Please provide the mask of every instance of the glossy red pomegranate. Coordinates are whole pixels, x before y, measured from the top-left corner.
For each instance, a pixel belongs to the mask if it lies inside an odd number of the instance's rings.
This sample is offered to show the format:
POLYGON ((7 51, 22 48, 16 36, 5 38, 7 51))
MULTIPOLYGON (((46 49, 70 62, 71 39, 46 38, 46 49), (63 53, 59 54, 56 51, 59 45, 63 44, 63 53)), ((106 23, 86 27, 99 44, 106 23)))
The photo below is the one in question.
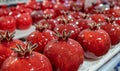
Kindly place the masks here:
POLYGON ((76 38, 78 35, 80 31, 77 25, 75 24, 67 23, 69 24, 66 24, 62 25, 62 24, 55 27, 54 30, 55 31, 59 31, 61 34, 63 30, 67 32, 71 32, 70 38, 75 39, 76 39, 76 38))
POLYGON ((109 22, 108 22, 106 23, 105 23, 100 26, 101 28, 102 29, 106 31, 109 35, 111 40, 111 44, 114 45, 118 44, 120 41, 120 35, 119 37, 120 33, 120 26, 114 22, 113 23, 109 22))
POLYGON ((85 57, 93 59, 96 59, 106 54, 109 50, 111 45, 111 41, 109 36, 108 33, 103 30, 96 27, 92 25, 90 29, 88 29, 81 31, 79 35, 78 36, 77 41, 81 44, 83 48, 85 53, 85 57))
POLYGON ((10 32, 14 32, 16 28, 16 19, 15 21, 14 17, 10 16, 3 16, 1 17, 0 18, 0 30, 9 31, 10 32))
POLYGON ((6 59, 1 68, 0 71, 32 71, 30 70, 35 71, 52 71, 52 67, 50 63, 50 62, 47 57, 37 52, 31 51, 37 47, 37 45, 36 44, 32 45, 29 43, 24 47, 20 46, 22 45, 17 45, 17 48, 13 49, 15 53, 8 58, 6 59))
POLYGON ((33 23, 34 24, 38 22, 39 21, 44 18, 43 15, 43 11, 33 11, 31 14, 32 19, 33 23))
POLYGON ((32 23, 32 19, 30 15, 28 14, 19 14, 18 16, 17 14, 16 20, 17 24, 16 22, 17 29, 23 30, 28 29, 31 27, 32 23))
POLYGON ((34 50, 38 52, 43 52, 45 45, 50 41, 56 38, 55 37, 55 36, 53 31, 47 29, 47 24, 41 25, 43 24, 36 24, 36 31, 32 32, 27 38, 27 41, 29 41, 33 43, 33 44, 36 43, 38 44, 38 47, 34 50))
POLYGON ((17 39, 13 39, 14 35, 14 33, 11 33, 11 34, 8 32, 2 32, 4 31, 0 32, 1 37, 0 38, 0 69, 1 67, 1 66, 4 61, 5 60, 14 52, 10 49, 12 48, 16 48, 16 44, 19 44, 23 45, 25 44, 21 41, 17 39))
POLYGON ((70 33, 63 32, 63 33, 62 35, 58 34, 56 35, 58 35, 58 39, 53 40, 48 43, 45 47, 44 53, 50 60, 53 66, 54 71, 77 71, 79 67, 83 62, 84 58, 83 50, 80 44, 76 41, 72 39, 68 38, 69 34, 70 33))
POLYGON ((88 29, 89 28, 89 24, 92 23, 94 23, 94 21, 87 19, 78 19, 76 22, 76 24, 79 28, 81 31, 85 29, 88 29))

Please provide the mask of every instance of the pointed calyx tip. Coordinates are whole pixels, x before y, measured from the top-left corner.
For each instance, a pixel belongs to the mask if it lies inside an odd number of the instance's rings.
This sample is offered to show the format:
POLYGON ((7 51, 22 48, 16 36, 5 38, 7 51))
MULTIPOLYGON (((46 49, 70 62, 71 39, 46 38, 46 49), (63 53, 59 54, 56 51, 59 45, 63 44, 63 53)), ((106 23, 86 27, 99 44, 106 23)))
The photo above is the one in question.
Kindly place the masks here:
POLYGON ((30 43, 32 42, 28 42, 27 41, 26 46, 23 46, 19 44, 16 45, 17 48, 12 48, 13 51, 19 55, 23 56, 29 54, 29 55, 33 53, 31 52, 36 48, 37 48, 38 45, 36 43, 34 44, 30 43))
POLYGON ((11 41, 13 38, 15 34, 15 32, 11 33, 8 31, 6 32, 4 33, 6 34, 0 33, 1 42, 4 41, 11 41))
POLYGON ((98 24, 94 22, 95 23, 89 23, 88 26, 89 24, 89 29, 94 30, 100 29, 100 24, 98 24))
POLYGON ((36 25, 35 23, 36 30, 41 31, 42 31, 48 28, 49 27, 49 23, 48 25, 47 23, 43 25, 44 24, 38 23, 36 25))
POLYGON ((72 32, 67 32, 64 30, 63 29, 62 33, 61 33, 57 31, 56 30, 56 35, 58 38, 58 40, 68 40, 68 39, 70 36, 72 32))

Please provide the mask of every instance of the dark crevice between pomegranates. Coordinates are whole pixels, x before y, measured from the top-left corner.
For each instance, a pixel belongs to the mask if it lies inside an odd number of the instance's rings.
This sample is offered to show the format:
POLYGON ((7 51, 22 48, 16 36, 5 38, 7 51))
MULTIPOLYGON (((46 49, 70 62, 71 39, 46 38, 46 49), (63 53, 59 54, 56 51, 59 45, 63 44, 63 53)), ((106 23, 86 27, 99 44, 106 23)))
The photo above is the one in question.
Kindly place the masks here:
POLYGON ((83 19, 88 19, 90 16, 90 14, 85 14, 85 13, 81 16, 83 16, 83 19))
POLYGON ((62 18, 63 24, 68 24, 69 22, 70 21, 64 18, 62 18))
POLYGON ((110 5, 110 9, 113 9, 115 6, 116 5, 115 2, 111 1, 109 1, 110 5))
POLYGON ((61 20, 63 24, 68 24, 70 21, 70 19, 67 19, 63 17, 59 20, 61 20))
POLYGON ((0 6, 0 8, 2 8, 6 9, 7 7, 7 5, 3 4, 5 5, 0 6))
POLYGON ((47 20, 50 19, 52 19, 50 18, 54 15, 50 14, 49 15, 45 14, 47 15, 43 15, 43 18, 47 20))
POLYGON ((106 22, 110 22, 109 23, 111 22, 110 18, 106 17, 108 18, 105 18, 106 22))
POLYGON ((27 56, 32 55, 32 51, 36 48, 37 48, 38 45, 36 43, 34 44, 30 43, 32 42, 27 42, 27 45, 25 46, 23 46, 19 44, 16 45, 17 48, 12 48, 12 49, 16 54, 17 52, 17 56, 22 57, 23 57, 27 56))
POLYGON ((10 33, 8 30, 6 33, 5 31, 5 34, 0 33, 0 41, 3 42, 7 42, 12 41, 12 40, 14 36, 15 32, 14 33, 10 33))
POLYGON ((62 33, 61 33, 57 31, 56 32, 56 36, 57 36, 59 41, 62 40, 66 40, 67 41, 71 34, 71 32, 67 32, 63 30, 62 33))
POLYGON ((95 10, 95 8, 98 4, 99 3, 94 3, 93 1, 92 6, 94 8, 95 10))
POLYGON ((98 14, 102 14, 102 10, 98 9, 94 9, 93 11, 98 14))
POLYGON ((48 28, 49 26, 49 24, 46 24, 42 25, 41 23, 37 23, 36 25, 35 23, 36 30, 41 31, 41 32, 48 28))
POLYGON ((115 23, 115 18, 113 17, 109 18, 106 18, 106 22, 110 23, 112 23, 110 24, 115 23))

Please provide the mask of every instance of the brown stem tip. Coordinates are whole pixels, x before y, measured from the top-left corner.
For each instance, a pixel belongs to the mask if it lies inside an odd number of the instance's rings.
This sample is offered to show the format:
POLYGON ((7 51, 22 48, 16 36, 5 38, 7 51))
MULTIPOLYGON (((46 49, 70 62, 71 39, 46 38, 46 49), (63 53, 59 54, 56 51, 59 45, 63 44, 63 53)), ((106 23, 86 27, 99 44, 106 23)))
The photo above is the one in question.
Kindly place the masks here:
POLYGON ((5 34, 0 33, 1 42, 4 41, 11 41, 13 39, 15 32, 14 33, 10 33, 8 30, 6 33, 5 31, 5 34))
POLYGON ((63 29, 62 33, 60 33, 57 31, 56 30, 56 35, 58 38, 58 40, 67 40, 71 34, 71 32, 68 32, 68 33, 64 30, 63 29))
POLYGON ((93 30, 99 29, 100 27, 99 28, 100 24, 96 24, 94 21, 94 23, 90 23, 88 24, 90 29, 93 30))
POLYGON ((32 52, 38 45, 36 43, 32 45, 32 43, 31 42, 27 42, 27 44, 24 48, 22 45, 18 44, 17 45, 16 44, 17 48, 12 48, 13 51, 19 55, 23 56, 28 54, 32 54, 32 52))
POLYGON ((37 23, 36 25, 35 23, 36 30, 41 31, 42 31, 50 26, 48 25, 50 24, 45 23, 47 24, 42 25, 41 23, 37 23))

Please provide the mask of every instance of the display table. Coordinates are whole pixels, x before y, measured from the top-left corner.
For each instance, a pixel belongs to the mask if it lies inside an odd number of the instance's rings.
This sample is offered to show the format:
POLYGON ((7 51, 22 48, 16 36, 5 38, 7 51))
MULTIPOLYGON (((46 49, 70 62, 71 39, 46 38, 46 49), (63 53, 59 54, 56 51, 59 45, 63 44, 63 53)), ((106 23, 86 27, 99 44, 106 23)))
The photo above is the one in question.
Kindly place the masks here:
MULTIPOLYGON (((114 69, 118 69, 119 66, 116 65, 120 62, 120 53, 118 53, 118 54, 114 56, 111 60, 106 63, 101 67, 97 70, 100 71, 117 71, 114 69), (116 68, 116 66, 117 66, 117 67, 116 68)), ((120 71, 120 70, 119 69, 119 71, 120 71)))

